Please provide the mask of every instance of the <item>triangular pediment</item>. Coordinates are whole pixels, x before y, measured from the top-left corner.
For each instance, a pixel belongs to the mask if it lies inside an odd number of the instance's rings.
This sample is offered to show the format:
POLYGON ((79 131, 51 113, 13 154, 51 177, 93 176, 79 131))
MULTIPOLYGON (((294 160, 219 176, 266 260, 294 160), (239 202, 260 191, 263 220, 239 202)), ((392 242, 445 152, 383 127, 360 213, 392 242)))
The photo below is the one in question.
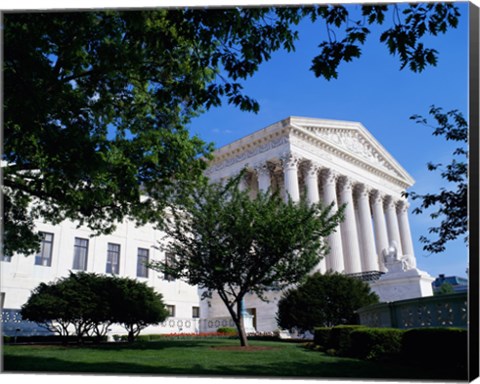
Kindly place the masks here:
POLYGON ((403 181, 407 184, 413 185, 414 180, 405 170, 371 134, 361 123, 330 120, 326 120, 290 117, 291 126, 296 130, 308 134, 309 138, 323 143, 322 148, 329 148, 336 153, 341 153, 362 162, 365 166, 369 166, 387 173, 403 181))

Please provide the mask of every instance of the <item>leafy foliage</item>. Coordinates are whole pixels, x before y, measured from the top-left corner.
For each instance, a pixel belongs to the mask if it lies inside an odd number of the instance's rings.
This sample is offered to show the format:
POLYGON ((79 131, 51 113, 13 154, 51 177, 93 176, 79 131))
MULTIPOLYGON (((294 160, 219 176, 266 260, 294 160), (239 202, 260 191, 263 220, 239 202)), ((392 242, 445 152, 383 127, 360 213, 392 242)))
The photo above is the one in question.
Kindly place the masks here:
POLYGON ((455 291, 452 285, 448 282, 444 282, 444 283, 440 285, 440 286, 434 293, 434 295, 441 295, 454 293, 455 291))
POLYGON ((173 207, 165 229, 168 241, 163 247, 166 251, 175 255, 175 259, 168 264, 161 262, 154 262, 150 266, 205 290, 204 297, 211 296, 212 292, 216 292, 225 304, 237 327, 243 345, 247 343, 242 320, 242 300, 247 293, 254 293, 262 298, 264 293, 273 288, 278 289, 301 280, 320 260, 328 251, 324 238, 334 231, 342 217, 343 210, 331 214, 332 206, 324 208, 320 204, 310 205, 304 200, 297 203, 290 201, 285 202, 278 194, 260 193, 253 200, 247 191, 240 191, 238 187, 241 175, 225 185, 219 184, 205 185, 183 201, 183 205, 173 207))
POLYGON ((399 358, 402 346, 402 340, 405 330, 394 328, 359 328, 350 334, 350 341, 351 345, 349 351, 345 354, 352 357, 370 360, 376 360, 397 359, 399 358))
POLYGON ((134 279, 114 277, 111 281, 112 288, 108 291, 112 306, 110 314, 113 322, 122 325, 128 332, 128 341, 132 343, 142 330, 150 324, 157 324, 165 320, 168 316, 168 312, 163 303, 162 296, 144 283, 140 283, 134 279))
POLYGON ((426 210, 435 209, 428 215, 435 221, 441 219, 439 225, 430 227, 428 232, 435 235, 435 239, 430 239, 425 236, 420 236, 420 241, 424 244, 423 249, 433 253, 444 252, 446 243, 459 237, 465 235, 464 240, 468 243, 468 212, 467 205, 468 167, 467 163, 468 155, 466 145, 468 137, 468 123, 460 111, 454 110, 443 112, 442 108, 432 106, 429 112, 437 123, 433 127, 428 124, 426 117, 415 115, 410 118, 416 122, 433 128, 433 136, 443 136, 448 141, 459 142, 459 147, 454 150, 452 163, 445 165, 438 163, 427 163, 428 171, 440 171, 441 177, 447 181, 451 187, 442 187, 438 193, 419 194, 415 192, 411 192, 404 194, 414 200, 420 200, 422 204, 411 212, 422 215, 426 210))
POLYGON ((161 221, 163 208, 172 191, 180 188, 186 191, 202 176, 211 147, 196 137, 191 137, 186 127, 191 118, 204 108, 220 105, 222 98, 244 110, 258 110, 258 104, 241 92, 242 87, 238 81, 251 75, 272 51, 280 48, 291 49, 294 35, 287 27, 294 12, 283 11, 281 21, 263 22, 262 17, 268 10, 204 9, 164 10, 54 13, 10 13, 5 15, 4 75, 5 85, 4 114, 5 120, 3 161, 5 228, 4 253, 11 254, 15 251, 29 253, 38 246, 38 236, 34 231, 34 220, 40 217, 55 224, 67 218, 77 221, 78 225, 87 225, 98 234, 112 232, 117 221, 129 216, 140 223, 161 221))
POLYGON ((428 65, 436 65, 438 53, 433 49, 425 47, 422 38, 427 35, 435 36, 457 26, 459 13, 455 4, 443 3, 397 5, 360 5, 360 12, 349 6, 325 6, 204 9, 196 8, 120 11, 4 13, 4 150, 2 154, 4 209, 4 254, 31 253, 38 248, 40 240, 33 221, 40 218, 55 224, 67 218, 89 227, 97 234, 113 232, 117 222, 127 217, 141 224, 161 222, 164 207, 174 191, 181 189, 188 193, 202 177, 212 146, 189 134, 187 127, 192 118, 207 109, 226 102, 246 111, 258 112, 259 103, 243 93, 242 81, 253 75, 276 50, 293 50, 298 36, 297 25, 304 17, 326 25, 327 35, 320 37, 320 53, 312 59, 312 72, 329 80, 338 77, 339 63, 359 58, 372 24, 383 24, 388 14, 392 14, 393 26, 382 33, 380 39, 392 53, 400 58, 401 65, 419 73, 428 65))
POLYGON ((72 326, 79 342, 86 336, 95 336, 99 340, 106 335, 109 326, 114 323, 119 323, 127 329, 129 342, 133 340, 146 325, 159 323, 167 317, 167 312, 163 304, 162 296, 146 285, 133 279, 107 276, 81 272, 71 274, 52 283, 41 283, 32 293, 29 299, 21 308, 21 314, 23 318, 37 323, 53 332, 65 337, 69 337, 72 326))
POLYGON ((407 67, 414 72, 422 72, 428 65, 435 66, 438 60, 438 52, 432 48, 425 47, 421 39, 428 35, 435 36, 446 33, 448 29, 457 27, 460 14, 457 7, 450 3, 412 3, 403 5, 396 4, 388 5, 377 5, 367 4, 361 5, 361 16, 358 16, 350 7, 339 5, 331 5, 305 9, 305 11, 314 22, 319 18, 323 19, 326 25, 328 41, 326 38, 319 46, 322 52, 313 59, 311 68, 317 77, 323 77, 329 80, 338 77, 338 68, 342 61, 348 62, 361 56, 361 46, 364 45, 371 31, 369 27, 374 24, 380 25, 384 23, 386 15, 391 16, 394 25, 383 31, 380 36, 380 42, 385 44, 391 54, 400 57, 400 69, 407 67), (342 35, 346 36, 342 40, 336 37, 342 35))
POLYGON ((357 324, 358 320, 355 311, 361 307, 379 302, 376 293, 371 292, 368 284, 360 280, 337 273, 327 273, 323 275, 317 272, 310 276, 301 284, 297 287, 288 289, 278 303, 277 323, 281 328, 303 332, 309 331, 313 332, 315 327, 329 327, 344 324, 357 324))

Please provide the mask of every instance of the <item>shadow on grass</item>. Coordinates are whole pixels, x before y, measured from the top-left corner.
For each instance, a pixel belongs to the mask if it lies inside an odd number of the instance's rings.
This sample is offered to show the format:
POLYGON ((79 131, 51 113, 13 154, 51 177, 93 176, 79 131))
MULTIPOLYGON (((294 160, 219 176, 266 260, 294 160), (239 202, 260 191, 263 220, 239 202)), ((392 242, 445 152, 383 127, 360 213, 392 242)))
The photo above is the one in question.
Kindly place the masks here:
MULTIPOLYGON (((455 371, 446 367, 427 368, 419 366, 406 365, 401 363, 365 361, 355 359, 331 357, 319 352, 309 351, 308 356, 319 356, 307 361, 299 361, 294 358, 290 361, 283 359, 273 362, 265 362, 260 358, 247 362, 238 361, 235 365, 224 363, 222 359, 211 356, 204 360, 196 359, 191 363, 181 364, 177 360, 181 360, 183 356, 172 357, 172 361, 167 361, 163 356, 154 356, 141 362, 137 361, 110 361, 106 360, 90 362, 73 361, 73 357, 68 360, 57 357, 52 357, 6 354, 4 358, 4 372, 47 372, 152 375, 220 376, 253 377, 338 378, 434 380, 467 380, 466 371, 455 371)), ((161 350, 180 347, 178 341, 145 342, 144 343, 103 345, 92 347, 84 348, 87 354, 89 349, 112 351, 133 350, 161 350)), ((181 348, 199 347, 203 348, 217 344, 209 340, 191 341, 181 341, 181 348)), ((305 351, 304 347, 300 345, 294 347, 305 351)), ((236 352, 241 354, 250 352, 236 352)))

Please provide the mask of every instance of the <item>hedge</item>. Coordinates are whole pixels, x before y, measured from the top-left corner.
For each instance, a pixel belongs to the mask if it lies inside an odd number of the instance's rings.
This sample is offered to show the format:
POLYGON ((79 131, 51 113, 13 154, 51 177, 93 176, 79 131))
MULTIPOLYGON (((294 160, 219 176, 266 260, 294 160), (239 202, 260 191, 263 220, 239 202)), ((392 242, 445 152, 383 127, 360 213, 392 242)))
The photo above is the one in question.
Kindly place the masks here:
POLYGON ((404 335, 401 352, 403 359, 409 362, 423 364, 430 366, 435 366, 441 364, 448 364, 453 367, 462 369, 467 367, 468 355, 468 338, 466 329, 442 327, 433 327, 431 328, 420 328, 407 330, 404 335))
POLYGON ((218 334, 219 333, 230 334, 236 334, 238 333, 236 328, 232 327, 221 327, 217 329, 218 334))
POLYGON ((405 330, 393 328, 360 328, 352 331, 350 335, 350 349, 345 353, 349 356, 367 360, 390 359, 398 359, 400 355, 402 347, 402 341, 405 330))
POLYGON ((332 327, 318 327, 314 329, 314 344, 319 346, 325 349, 328 347, 328 344, 332 327))
POLYGON ((359 325, 340 325, 332 328, 330 332, 330 336, 326 348, 335 350, 337 355, 344 356, 348 355, 351 348, 351 343, 350 334, 354 331, 358 329, 365 328, 365 326, 359 325))
POLYGON ((467 333, 466 329, 441 327, 408 329, 410 330, 391 328, 372 328, 356 325, 342 325, 329 328, 323 327, 315 328, 314 343, 329 353, 347 357, 353 357, 362 359, 389 360, 395 360, 400 359, 408 363, 430 366, 435 366, 439 364, 447 364, 454 369, 462 370, 466 369, 468 360, 467 345, 467 333))

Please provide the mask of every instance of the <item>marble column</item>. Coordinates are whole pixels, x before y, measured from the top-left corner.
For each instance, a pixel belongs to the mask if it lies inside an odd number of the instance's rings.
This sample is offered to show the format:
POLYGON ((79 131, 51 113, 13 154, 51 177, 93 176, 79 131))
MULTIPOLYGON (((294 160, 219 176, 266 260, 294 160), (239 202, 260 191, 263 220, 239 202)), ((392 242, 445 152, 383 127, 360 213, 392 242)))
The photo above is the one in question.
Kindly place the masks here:
MULTIPOLYGON (((320 201, 318 183, 318 175, 319 169, 318 165, 314 164, 313 162, 309 162, 304 170, 304 176, 305 184, 307 192, 307 201, 311 204, 315 204, 320 201)), ((313 271, 317 272, 326 273, 326 261, 324 256, 313 271)))
POLYGON ((248 182, 248 177, 246 172, 240 179, 239 182, 238 186, 239 190, 243 192, 243 191, 247 191, 249 189, 248 182))
POLYGON ((348 177, 344 176, 339 178, 339 205, 346 205, 344 213, 344 220, 341 224, 341 230, 343 251, 345 268, 345 273, 360 273, 362 270, 361 264, 360 245, 358 239, 358 237, 352 191, 352 182, 348 177))
POLYGON ((377 190, 375 190, 371 195, 371 204, 373 216, 373 220, 375 237, 376 248, 380 267, 380 271, 385 272, 388 270, 385 267, 383 257, 385 252, 388 248, 389 244, 388 239, 387 227, 385 219, 385 215, 383 207, 383 203, 384 195, 377 190))
POLYGON ((396 211, 396 205, 395 201, 392 196, 386 196, 384 200, 384 205, 388 237, 389 241, 389 245, 394 241, 397 249, 397 254, 400 258, 404 254, 403 252, 398 222, 396 211))
POLYGON ((319 202, 318 176, 319 166, 311 162, 309 162, 306 166, 304 175, 307 194, 307 202, 314 204, 319 202))
POLYGON ((299 201, 300 197, 298 179, 298 165, 299 159, 291 153, 281 158, 284 174, 285 196, 287 200, 289 196, 293 201, 299 201))
MULTIPOLYGON (((342 244, 341 232, 340 226, 337 226, 332 234, 329 235, 327 240, 330 247, 330 251, 326 258, 326 268, 335 272, 344 272, 344 262, 342 244)), ((326 169, 321 172, 322 180, 322 195, 324 204, 328 206, 333 203, 333 212, 336 212, 338 208, 336 193, 336 183, 337 175, 330 169, 326 169)))
POLYGON ((358 224, 360 236, 360 243, 363 249, 362 256, 362 268, 363 272, 374 271, 378 271, 379 269, 377 254, 376 252, 371 213, 369 202, 369 189, 363 184, 356 184, 355 193, 357 201, 358 211, 358 224))
POLYGON ((258 182, 258 187, 259 191, 266 193, 270 187, 271 184, 270 171, 267 163, 261 163, 261 164, 256 165, 255 170, 257 174, 258 182))
POLYGON ((399 228, 401 243, 404 255, 410 255, 414 259, 414 251, 412 239, 409 222, 408 215, 408 209, 409 205, 406 200, 400 200, 397 205, 397 213, 399 228))

